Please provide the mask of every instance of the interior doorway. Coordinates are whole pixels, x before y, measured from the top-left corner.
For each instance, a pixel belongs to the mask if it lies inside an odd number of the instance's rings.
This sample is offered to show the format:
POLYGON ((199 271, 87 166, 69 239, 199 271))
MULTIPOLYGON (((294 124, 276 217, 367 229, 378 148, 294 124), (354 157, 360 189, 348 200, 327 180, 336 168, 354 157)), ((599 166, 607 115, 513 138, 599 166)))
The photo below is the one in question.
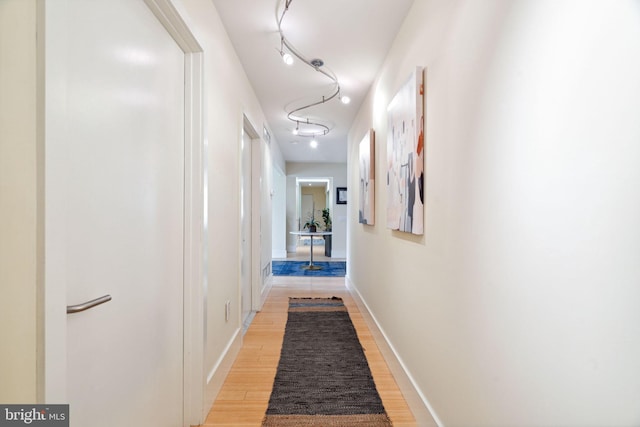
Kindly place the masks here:
POLYGON ((260 210, 260 203, 254 203, 256 183, 261 173, 254 167, 257 162, 255 158, 260 152, 259 147, 254 147, 253 141, 259 141, 259 136, 251 124, 245 117, 242 133, 241 144, 241 183, 240 212, 241 216, 240 279, 241 317, 243 325, 248 326, 255 312, 253 308, 255 271, 254 265, 259 259, 259 253, 254 255, 254 240, 260 236, 260 222, 255 220, 255 212, 260 210))
POLYGON ((200 241, 202 196, 201 142, 202 116, 198 101, 202 78, 201 49, 169 1, 128 2, 124 0, 87 2, 77 0, 66 2, 63 9, 41 5, 47 26, 42 35, 46 49, 46 79, 60 83, 46 88, 45 115, 59 118, 46 126, 44 137, 47 146, 43 182, 47 189, 45 224, 45 271, 44 319, 47 331, 44 344, 43 401, 70 402, 71 416, 79 425, 105 426, 128 425, 186 426, 200 423, 202 376, 198 361, 191 357, 202 344, 190 320, 203 315, 188 302, 198 291, 200 241), (143 102, 129 95, 133 88, 158 102, 143 102), (140 60, 142 52, 155 60, 152 67, 140 60), (65 61, 49 61, 61 52, 65 54, 65 61), (132 405, 131 396, 145 397, 132 405), (170 21, 166 18, 167 12, 174 12, 170 21), (105 412, 104 407, 120 409, 105 412), (95 105, 110 106, 96 110, 95 105), (114 51, 117 55, 99 55, 114 51), (98 48, 83 49, 87 44, 98 48), (122 71, 136 68, 136 73, 122 71), (121 391, 126 382, 127 394, 121 391))
MULTIPOLYGON (((297 215, 298 231, 307 231, 310 224, 315 223, 318 231, 331 230, 331 217, 332 195, 333 179, 330 177, 319 177, 315 178, 296 178, 297 210, 297 215)), ((314 259, 331 258, 331 238, 315 237, 313 243, 314 259)), ((311 237, 307 236, 298 236, 296 243, 296 252, 288 258, 305 259, 309 258, 311 250, 311 237)))

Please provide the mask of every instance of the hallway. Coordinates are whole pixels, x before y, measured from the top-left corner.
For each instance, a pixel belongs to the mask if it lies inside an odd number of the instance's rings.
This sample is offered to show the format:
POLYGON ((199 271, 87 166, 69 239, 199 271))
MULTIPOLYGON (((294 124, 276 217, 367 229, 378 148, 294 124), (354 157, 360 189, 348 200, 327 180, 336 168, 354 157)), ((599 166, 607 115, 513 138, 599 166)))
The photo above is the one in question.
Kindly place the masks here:
POLYGON ((371 333, 350 292, 346 287, 344 278, 273 277, 273 286, 262 311, 257 313, 245 336, 243 345, 203 426, 259 426, 265 413, 276 371, 286 322, 289 297, 326 297, 337 296, 343 298, 364 349, 377 387, 386 410, 394 425, 400 427, 409 427, 417 425, 395 381, 382 357, 371 333))
MULTIPOLYGON (((409 1, 403 18, 396 2, 306 2, 294 2, 296 10, 332 20, 305 25, 294 15, 284 28, 294 44, 336 42, 337 59, 309 46, 343 82, 334 103, 349 95, 350 104, 317 106, 342 116, 332 129, 341 157, 330 155, 328 137, 311 146, 285 112, 300 95, 278 97, 307 86, 296 79, 303 60, 288 66, 273 9, 285 2, 241 0, 1 0, 0 5, 0 221, 0 404, 66 404, 95 421, 89 427, 259 425, 272 389, 290 295, 342 296, 351 310, 387 410, 396 425, 432 425, 422 420, 432 416, 440 426, 640 427, 640 191, 640 0, 612 2, 546 1, 409 1), (299 210, 299 183, 329 179, 325 194, 332 221, 332 260, 347 259, 346 279, 270 277, 272 259, 310 260, 302 249, 288 259, 304 217, 299 210), (83 314, 68 316, 65 309, 109 295, 113 299, 83 314), (389 44, 377 44, 377 62, 362 61, 367 46, 386 29, 389 44), (243 339, 243 314, 258 307, 270 296, 243 339), (137 422, 141 414, 168 408, 173 416, 137 422), (251 177, 243 168, 243 144, 251 142, 251 177), (384 332, 387 344, 378 342, 378 329, 366 330, 371 314, 384 332), (407 97, 407 116, 394 114, 395 100, 407 97), (422 223, 421 234, 399 231, 399 224, 422 223), (361 223, 360 208, 372 207, 373 222, 361 223), (415 150, 398 143, 417 133, 415 150), (252 229, 251 240, 242 242, 243 222, 252 229), (365 314, 350 289, 355 288, 369 311, 365 314), (367 23, 359 33, 348 18, 367 23), (251 253, 250 271, 241 261, 251 253), (413 199, 413 210, 399 202, 413 199)), ((71 415, 72 427, 87 427, 81 416, 71 415)))

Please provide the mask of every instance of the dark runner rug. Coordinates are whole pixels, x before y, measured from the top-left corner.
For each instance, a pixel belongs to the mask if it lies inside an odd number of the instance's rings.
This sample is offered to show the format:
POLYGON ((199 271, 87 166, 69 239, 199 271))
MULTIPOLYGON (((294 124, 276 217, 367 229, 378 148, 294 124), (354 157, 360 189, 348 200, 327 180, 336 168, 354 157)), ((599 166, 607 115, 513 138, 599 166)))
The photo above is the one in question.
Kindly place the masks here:
POLYGON ((342 299, 334 298, 290 298, 288 316, 280 359, 267 411, 262 423, 262 427, 283 426, 355 426, 380 427, 392 425, 379 396, 360 342, 342 299))

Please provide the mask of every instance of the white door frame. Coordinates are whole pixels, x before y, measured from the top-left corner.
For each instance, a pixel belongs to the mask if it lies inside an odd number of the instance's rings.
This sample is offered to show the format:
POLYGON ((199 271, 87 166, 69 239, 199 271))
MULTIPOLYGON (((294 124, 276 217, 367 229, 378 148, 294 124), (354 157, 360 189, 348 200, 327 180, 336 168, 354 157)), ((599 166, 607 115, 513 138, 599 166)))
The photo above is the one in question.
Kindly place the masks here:
POLYGON ((198 425, 204 422, 202 418, 206 380, 204 373, 204 345, 206 282, 207 273, 204 261, 207 257, 206 207, 204 200, 205 167, 203 161, 205 155, 203 114, 204 110, 203 89, 204 59, 202 52, 185 52, 185 207, 184 251, 185 260, 184 281, 185 285, 184 304, 184 413, 186 426, 198 425))
POLYGON ((203 424, 205 379, 204 364, 205 281, 206 238, 204 192, 204 181, 205 173, 203 161, 205 157, 204 130, 204 57, 203 50, 175 6, 173 0, 144 0, 148 6, 185 54, 185 162, 184 287, 184 374, 183 378, 184 418, 184 426, 203 424))
POLYGON ((260 195, 261 195, 262 167, 262 142, 259 134, 254 126, 245 114, 243 114, 242 127, 242 132, 246 134, 250 143, 251 169, 251 234, 250 238, 251 254, 251 265, 250 269, 251 287, 251 311, 254 312, 260 310, 261 278, 261 261, 262 257, 261 244, 261 213, 262 205, 260 195))
MULTIPOLYGON (((184 259, 184 345, 183 390, 184 398, 183 417, 185 426, 202 424, 205 380, 204 369, 204 328, 205 268, 206 244, 204 222, 205 215, 204 192, 204 104, 203 91, 204 61, 202 49, 171 0, 143 0, 185 54, 185 124, 184 259)), ((66 390, 67 380, 66 357, 66 288, 65 283, 46 283, 44 290, 44 359, 42 392, 45 403, 63 403, 67 401, 66 390)), ((65 64, 55 60, 56 49, 65 49, 47 36, 47 47, 39 41, 39 55, 47 65, 47 72, 40 71, 42 78, 41 86, 51 82, 51 90, 64 99, 64 89, 56 86, 56 78, 65 73, 65 64)), ((38 16, 45 18, 38 23, 38 29, 46 31, 46 21, 64 13, 67 6, 65 2, 57 0, 53 2, 38 2, 38 16)), ((45 106, 41 124, 44 129, 45 143, 50 134, 57 138, 65 133, 45 106)), ((66 36, 60 33, 60 41, 66 36)), ((57 268, 54 264, 46 268, 57 268)))
POLYGON ((256 179, 254 153, 259 147, 254 146, 257 137, 257 133, 247 117, 243 114, 243 122, 240 145, 240 160, 241 204, 239 208, 241 213, 240 232, 240 251, 239 255, 240 265, 239 277, 240 277, 239 296, 241 317, 240 322, 242 326, 243 333, 246 332, 246 323, 255 311, 253 301, 255 290, 255 285, 254 281, 256 268, 255 269, 256 256, 259 258, 259 251, 256 255, 254 236, 260 231, 256 228, 254 211, 255 187, 254 180, 256 179), (248 280, 249 295, 245 295, 245 286, 248 280), (245 317, 245 307, 248 303, 249 309, 248 317, 245 317), (246 257, 248 257, 248 271, 244 270, 246 257), (249 208, 244 206, 244 201, 249 198, 249 208), (248 234, 245 235, 245 228, 248 228, 248 234), (248 254, 244 251, 248 245, 248 254), (244 215, 248 212, 249 216, 244 215))
MULTIPOLYGON (((264 178, 265 168, 265 152, 267 143, 244 112, 241 117, 241 130, 240 139, 245 132, 251 144, 250 152, 251 156, 251 254, 251 287, 252 291, 251 310, 256 312, 261 310, 269 290, 269 284, 263 274, 262 264, 265 260, 263 256, 262 234, 266 232, 271 233, 271 223, 268 229, 262 229, 262 215, 266 205, 263 201, 264 192, 272 190, 265 188, 264 178)), ((239 152, 240 163, 239 168, 242 175, 242 153, 239 152)), ((242 283, 239 282, 239 296, 242 292, 242 283)), ((240 223, 239 234, 241 240, 242 225, 240 223)), ((239 277, 242 275, 239 269, 239 277)))

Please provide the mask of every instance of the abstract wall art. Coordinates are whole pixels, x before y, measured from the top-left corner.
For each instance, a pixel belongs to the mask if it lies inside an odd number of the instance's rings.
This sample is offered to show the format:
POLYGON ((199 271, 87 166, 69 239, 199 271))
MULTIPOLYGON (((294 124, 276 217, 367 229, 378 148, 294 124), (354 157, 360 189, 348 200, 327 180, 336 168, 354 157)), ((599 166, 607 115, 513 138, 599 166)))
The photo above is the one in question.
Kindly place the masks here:
POLYGON ((420 235, 424 234, 424 120, 423 107, 424 103, 423 68, 417 66, 410 78, 406 81, 392 100, 388 107, 387 164, 387 228, 420 235))
POLYGON ((365 136, 359 144, 359 224, 374 225, 374 221, 375 179, 375 133, 372 128, 365 136))

